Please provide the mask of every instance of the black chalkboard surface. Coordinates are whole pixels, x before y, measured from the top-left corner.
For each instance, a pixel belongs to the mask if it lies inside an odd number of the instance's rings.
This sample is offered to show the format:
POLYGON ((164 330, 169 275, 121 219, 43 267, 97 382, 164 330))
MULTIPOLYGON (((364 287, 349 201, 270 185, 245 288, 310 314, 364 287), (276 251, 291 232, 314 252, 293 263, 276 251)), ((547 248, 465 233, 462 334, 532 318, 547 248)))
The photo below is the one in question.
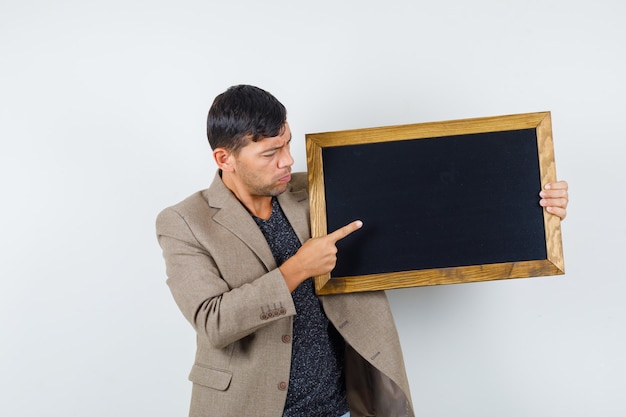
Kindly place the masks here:
POLYGON ((312 228, 314 236, 327 234, 356 219, 363 220, 364 227, 337 243, 338 259, 336 267, 328 276, 316 277, 316 289, 319 294, 395 288, 556 274, 563 273, 559 225, 538 204, 538 194, 543 184, 555 180, 549 112, 529 114, 358 130, 307 135, 312 228))

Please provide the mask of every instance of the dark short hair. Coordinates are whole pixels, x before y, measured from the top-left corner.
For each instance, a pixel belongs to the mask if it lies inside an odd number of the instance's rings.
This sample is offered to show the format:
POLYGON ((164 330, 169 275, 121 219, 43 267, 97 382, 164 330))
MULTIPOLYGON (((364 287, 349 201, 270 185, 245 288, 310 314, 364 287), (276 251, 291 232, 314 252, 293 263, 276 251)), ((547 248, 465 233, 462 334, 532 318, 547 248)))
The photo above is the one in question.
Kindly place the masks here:
POLYGON ((237 85, 229 88, 223 93, 216 97, 209 111, 207 119, 207 135, 209 143, 212 149, 223 148, 236 152, 247 144, 249 140, 256 141, 266 137, 278 136, 285 127, 286 117, 286 107, 268 92, 252 85, 237 85))

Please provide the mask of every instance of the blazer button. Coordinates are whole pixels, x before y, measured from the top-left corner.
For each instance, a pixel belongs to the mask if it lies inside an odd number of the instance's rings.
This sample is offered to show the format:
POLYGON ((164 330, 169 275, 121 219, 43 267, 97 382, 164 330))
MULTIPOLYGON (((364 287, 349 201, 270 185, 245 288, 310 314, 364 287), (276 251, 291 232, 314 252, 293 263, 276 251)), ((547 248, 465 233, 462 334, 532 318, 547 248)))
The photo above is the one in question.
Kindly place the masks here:
POLYGON ((285 343, 290 343, 291 341, 291 336, 287 334, 286 334, 282 336, 282 342, 285 343))
POLYGON ((283 381, 281 381, 278 385, 278 389, 282 391, 288 390, 287 389, 287 383, 283 381))

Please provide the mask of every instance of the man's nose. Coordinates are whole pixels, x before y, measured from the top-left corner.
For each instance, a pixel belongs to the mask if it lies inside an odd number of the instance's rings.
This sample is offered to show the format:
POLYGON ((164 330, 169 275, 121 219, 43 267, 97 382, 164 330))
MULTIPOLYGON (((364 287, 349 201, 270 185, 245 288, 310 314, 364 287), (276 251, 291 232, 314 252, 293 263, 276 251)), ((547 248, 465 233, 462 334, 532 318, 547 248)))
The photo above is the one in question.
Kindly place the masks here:
POLYGON ((293 157, 288 149, 284 149, 279 160, 279 167, 289 167, 293 165, 294 161, 293 157))

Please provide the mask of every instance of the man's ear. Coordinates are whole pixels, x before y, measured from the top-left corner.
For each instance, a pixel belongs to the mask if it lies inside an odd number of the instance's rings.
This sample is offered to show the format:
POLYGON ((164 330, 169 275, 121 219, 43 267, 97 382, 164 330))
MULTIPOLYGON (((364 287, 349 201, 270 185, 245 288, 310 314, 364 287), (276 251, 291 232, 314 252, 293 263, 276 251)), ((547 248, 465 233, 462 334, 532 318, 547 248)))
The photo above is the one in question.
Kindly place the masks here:
POLYGON ((224 148, 216 148, 213 152, 213 156, 216 163, 218 167, 223 171, 228 172, 232 172, 234 169, 232 165, 232 160, 234 157, 231 151, 224 148))

